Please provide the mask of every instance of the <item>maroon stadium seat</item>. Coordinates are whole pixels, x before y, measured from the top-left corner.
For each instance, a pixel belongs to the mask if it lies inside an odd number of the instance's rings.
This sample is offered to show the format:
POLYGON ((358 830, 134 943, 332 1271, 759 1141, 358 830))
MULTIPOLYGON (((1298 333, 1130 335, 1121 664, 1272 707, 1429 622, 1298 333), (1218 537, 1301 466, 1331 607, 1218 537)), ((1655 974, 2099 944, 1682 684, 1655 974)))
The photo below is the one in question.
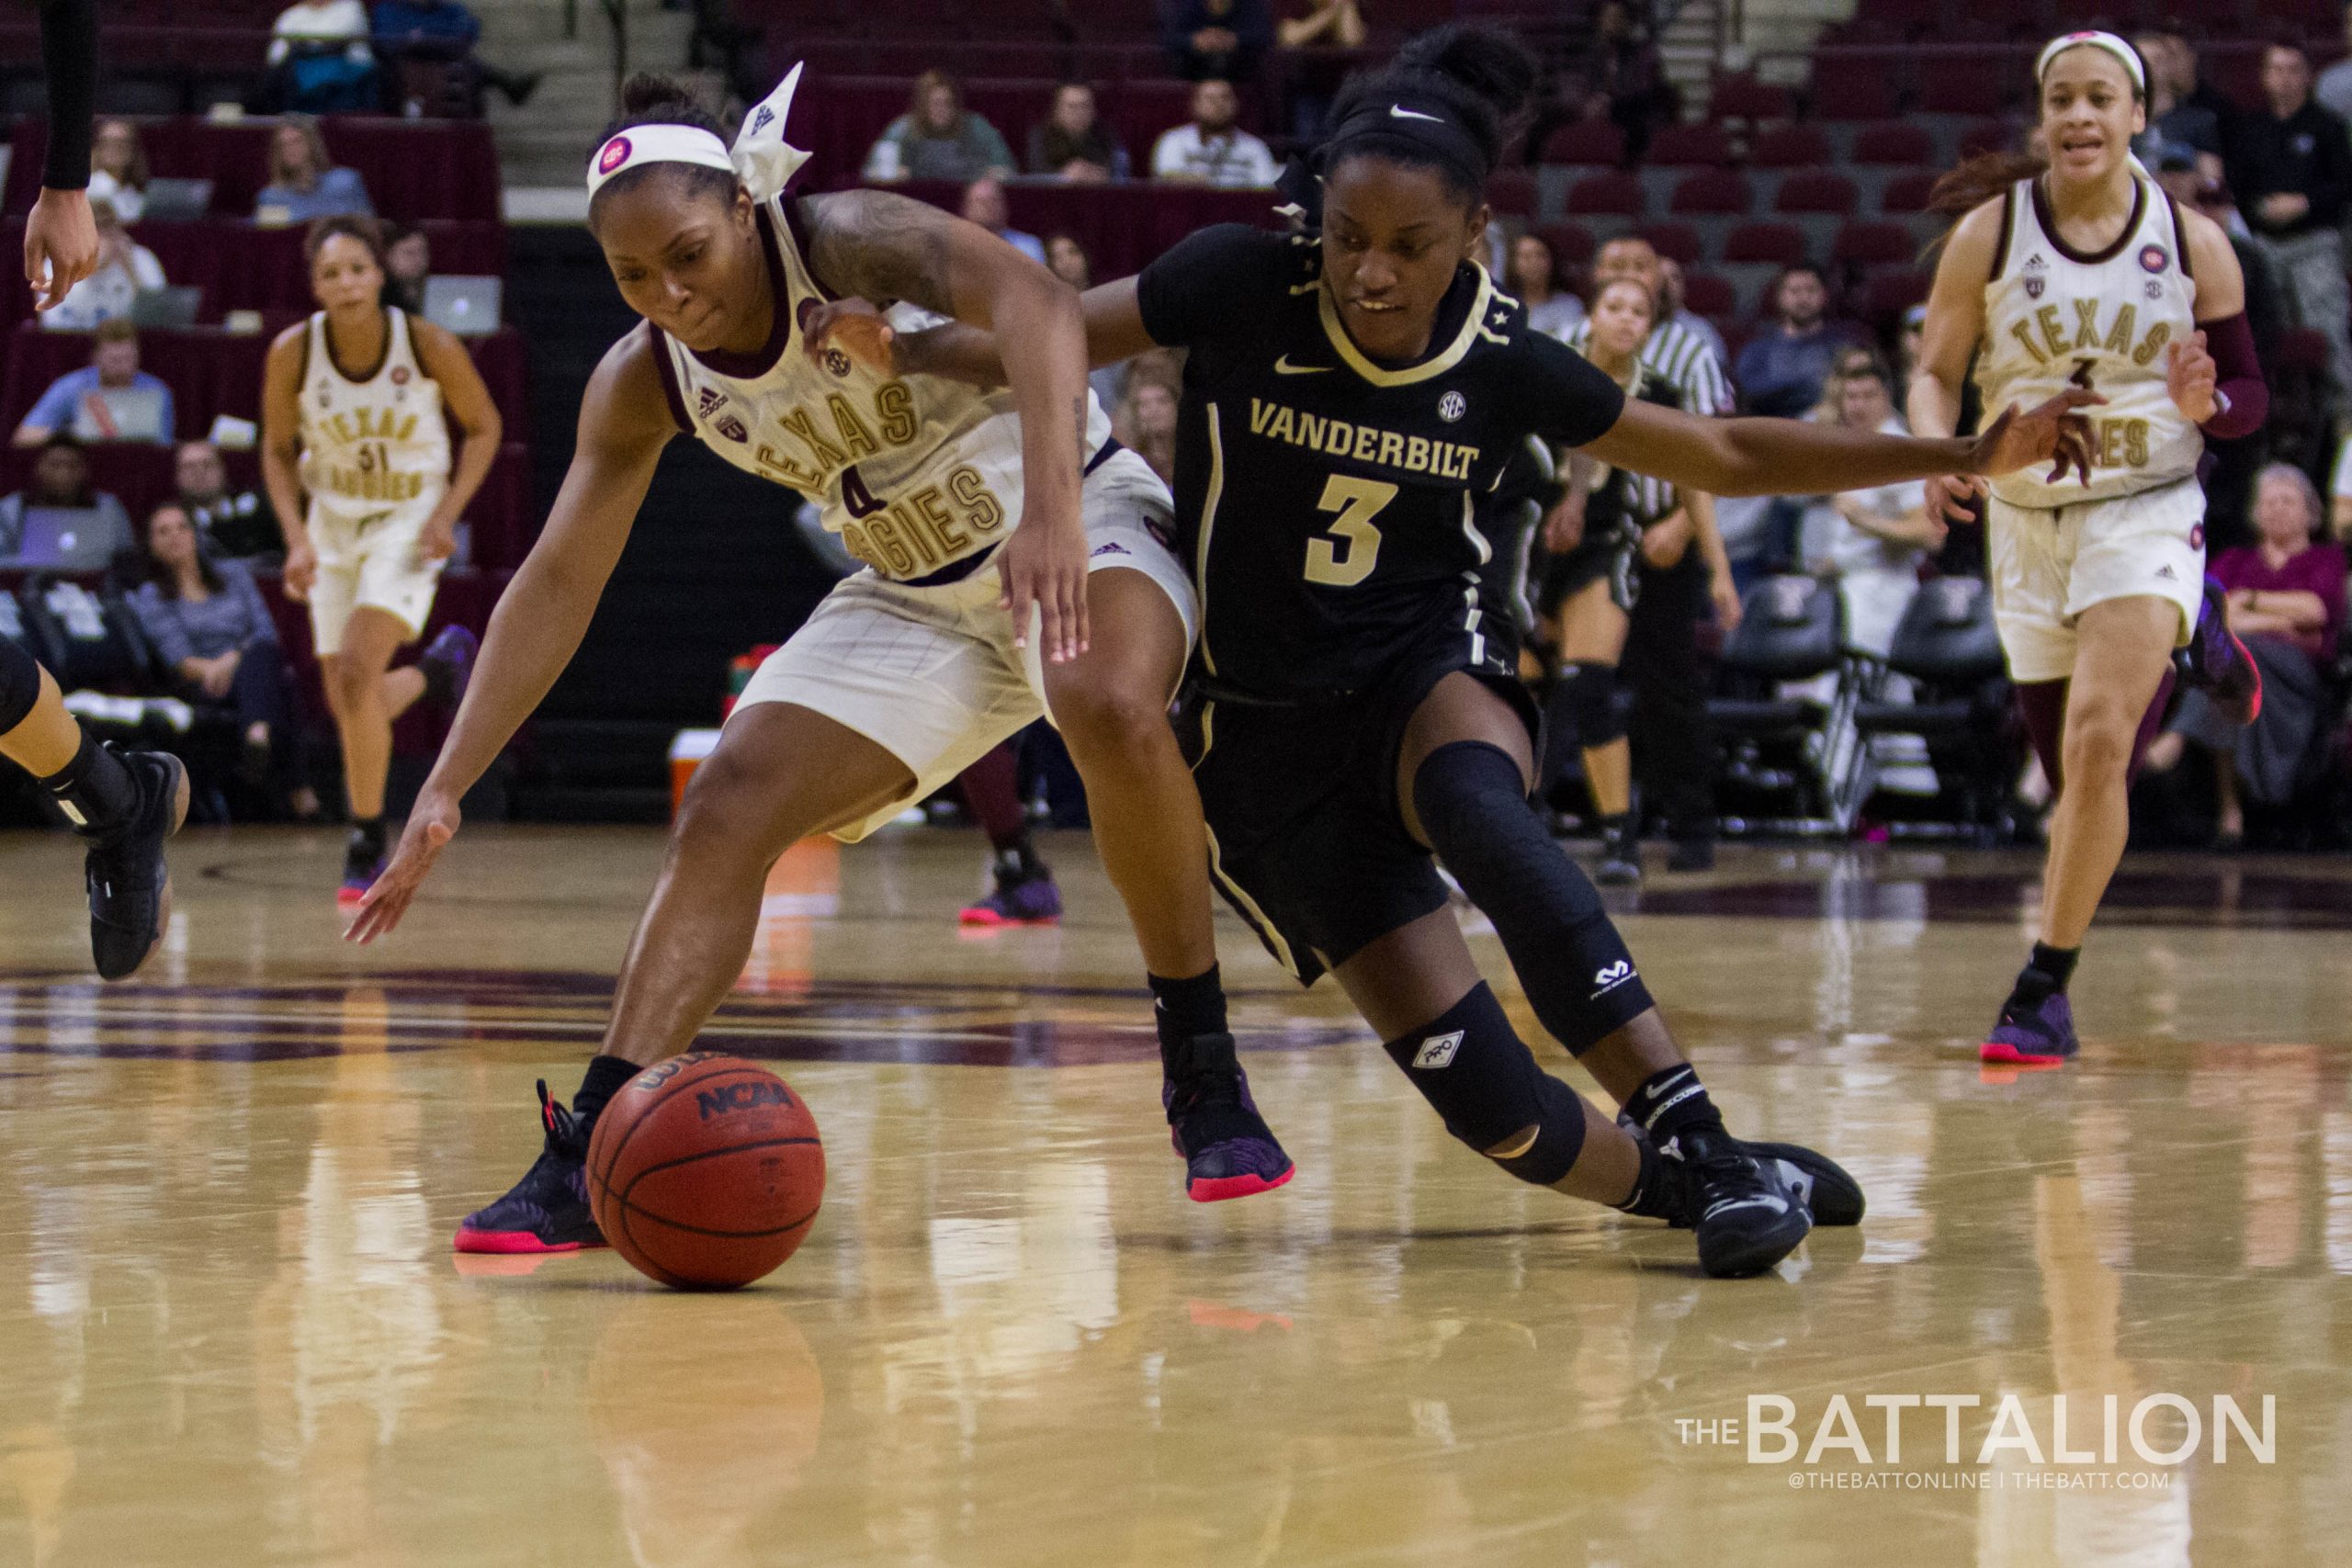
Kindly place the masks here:
POLYGON ((1814 125, 1799 123, 1769 128, 1759 132, 1751 142, 1748 162, 1753 168, 1802 170, 1826 168, 1835 161, 1835 152, 1827 136, 1814 125))
POLYGON ((1690 175, 1676 185, 1667 209, 1676 215, 1744 215, 1755 209, 1754 189, 1745 176, 1727 170, 1704 170, 1690 175))
POLYGON ((1549 164, 1585 165, 1615 168, 1624 161, 1624 137, 1615 123, 1603 119, 1585 119, 1560 126, 1548 133, 1537 161, 1549 164))
POLYGON ((1672 123, 1657 128, 1642 160, 1645 166, 1717 168, 1727 167, 1733 160, 1733 148, 1722 127, 1707 123, 1690 124, 1672 123))
POLYGON ((1634 232, 1648 243, 1658 254, 1688 266, 1700 261, 1703 255, 1704 243, 1699 230, 1688 221, 1664 220, 1640 224, 1634 232))
POLYGON ((1973 51, 1957 58, 1941 53, 1920 62, 1919 107, 1924 112, 1977 116, 2000 115, 2009 99, 2018 94, 2028 72, 2009 70, 2014 62, 2007 52, 1980 57, 1973 51))
POLYGON ((1899 111, 1898 74, 1899 57, 1891 51, 1872 51, 1860 55, 1815 54, 1809 98, 1812 116, 1821 121, 1846 122, 1892 118, 1899 111))
POLYGON ((1975 122, 1963 129, 1957 142, 1962 159, 1984 152, 2007 151, 2018 145, 2020 140, 2019 127, 2007 119, 1993 118, 1975 122))
POLYGON ((1857 209, 1858 192, 1855 183, 1843 175, 1826 170, 1802 170, 1790 174, 1781 184, 1773 204, 1773 211, 1791 214, 1809 213, 1850 214, 1857 209))
POLYGON ((1856 130, 1849 159, 1854 164, 1867 166, 1916 167, 1935 164, 1938 156, 1934 136, 1924 128, 1899 120, 1888 120, 1863 125, 1856 130))
POLYGON ((1864 292, 1863 312, 1871 322, 1882 324, 1896 317, 1912 306, 1927 301, 1933 276, 1923 269, 1900 266, 1872 269, 1867 276, 1864 292))
POLYGON ((1733 228, 1726 238, 1722 259, 1726 264, 1770 264, 1779 265, 1792 265, 1807 259, 1804 231, 1795 223, 1770 220, 1742 223, 1733 228))
POLYGON ((1935 170, 1922 170, 1915 173, 1898 175, 1888 184, 1882 195, 1882 210, 1892 216, 1927 211, 1934 186, 1941 175, 1935 170))
POLYGON ((1737 309, 1736 288, 1727 280, 1713 274, 1699 271, 1685 271, 1685 308, 1702 316, 1712 317, 1733 314, 1737 309))
POLYGON ((1612 215, 1640 218, 1646 208, 1644 188, 1639 179, 1629 174, 1609 173, 1589 175, 1573 183, 1566 196, 1565 211, 1570 215, 1612 215))
POLYGON ((1537 184, 1532 172, 1519 168, 1508 168, 1498 171, 1490 176, 1487 185, 1487 200, 1497 213, 1513 217, 1527 217, 1534 212, 1537 203, 1537 184))
POLYGON ((1581 267, 1590 263, 1598 247, 1592 231, 1584 225, 1577 223, 1553 223, 1537 226, 1533 231, 1552 247, 1556 263, 1563 268, 1581 267))
POLYGON ((1728 119, 1756 122, 1790 119, 1794 116, 1793 96, 1786 87, 1763 83, 1749 75, 1727 75, 1717 78, 1710 97, 1708 118, 1716 122, 1728 119))
POLYGON ((1883 221, 1857 221, 1846 223, 1838 231, 1830 252, 1830 260, 1835 263, 1871 265, 1913 264, 1919 254, 1919 243, 1906 225, 1883 221))

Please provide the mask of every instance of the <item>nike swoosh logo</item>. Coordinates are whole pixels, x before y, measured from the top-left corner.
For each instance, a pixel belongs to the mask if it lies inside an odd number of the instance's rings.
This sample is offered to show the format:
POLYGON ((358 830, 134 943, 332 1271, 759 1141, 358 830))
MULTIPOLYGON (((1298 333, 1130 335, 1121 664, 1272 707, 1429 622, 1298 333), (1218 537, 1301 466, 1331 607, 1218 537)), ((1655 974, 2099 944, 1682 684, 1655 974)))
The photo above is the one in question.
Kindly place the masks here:
POLYGON ((1275 373, 1283 375, 1295 375, 1326 373, 1331 368, 1327 367, 1303 367, 1291 364, 1285 355, 1279 357, 1274 366, 1275 373))
POLYGON ((1789 1213, 1789 1204, 1779 1197, 1760 1196, 1748 1199, 1727 1199, 1719 1201, 1705 1211, 1702 1216, 1702 1220, 1712 1220, 1723 1213, 1745 1208, 1770 1208, 1776 1215, 1789 1213))
POLYGON ((1435 123, 1444 123, 1442 117, 1405 109, 1400 106, 1392 105, 1389 114, 1391 118, 1418 119, 1430 121, 1435 123))

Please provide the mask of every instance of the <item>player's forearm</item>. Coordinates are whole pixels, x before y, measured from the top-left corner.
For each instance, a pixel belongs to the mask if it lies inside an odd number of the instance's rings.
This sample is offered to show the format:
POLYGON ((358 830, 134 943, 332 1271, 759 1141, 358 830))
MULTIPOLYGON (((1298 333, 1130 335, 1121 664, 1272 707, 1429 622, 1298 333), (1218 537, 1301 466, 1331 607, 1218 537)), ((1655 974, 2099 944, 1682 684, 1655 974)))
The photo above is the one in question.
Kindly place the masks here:
POLYGON ((1035 511, 1041 502, 1060 507, 1062 515, 1075 523, 1085 450, 1088 408, 1084 324, 1076 293, 1041 273, 1035 277, 1008 270, 992 292, 990 317, 1009 386, 1021 416, 1027 509, 1035 511))
POLYGON ((1731 569, 1726 547, 1720 532, 1713 496, 1702 491, 1688 491, 1683 496, 1684 507, 1692 520, 1702 558, 1712 575, 1730 581, 1731 569))
POLYGON ((48 189, 78 190, 87 187, 90 176, 98 47, 96 0, 40 0, 40 30, 48 107, 49 140, 41 185, 48 189))
POLYGON ((1967 471, 1974 443, 1956 437, 1927 440, 1774 418, 1744 418, 1710 422, 1717 436, 1719 477, 1697 480, 1703 489, 1719 495, 1814 494, 1877 487, 1967 471))
POLYGON ((482 427, 461 432, 456 464, 440 511, 452 521, 462 514, 480 491, 496 459, 503 434, 503 424, 493 412, 490 423, 482 427))
POLYGON ((282 535, 289 545, 307 538, 301 487, 292 457, 275 447, 266 446, 263 450, 262 469, 265 490, 279 522, 282 535))
POLYGON ((1914 376, 1906 398, 1906 413, 1911 431, 1920 438, 1950 437, 1957 432, 1962 402, 1958 389, 1930 371, 1923 370, 1914 376))

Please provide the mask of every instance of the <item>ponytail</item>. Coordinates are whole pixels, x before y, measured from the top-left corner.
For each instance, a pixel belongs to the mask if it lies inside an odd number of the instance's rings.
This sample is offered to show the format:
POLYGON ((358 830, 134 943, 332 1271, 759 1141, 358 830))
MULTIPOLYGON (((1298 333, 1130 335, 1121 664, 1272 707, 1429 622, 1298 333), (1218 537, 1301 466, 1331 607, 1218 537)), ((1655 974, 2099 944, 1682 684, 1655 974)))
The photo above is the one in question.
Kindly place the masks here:
POLYGON ((2038 178, 2050 168, 2046 160, 2035 154, 1996 151, 1974 155, 1939 179, 1931 189, 1927 210, 1956 221, 1989 199, 2007 193, 2018 181, 2038 178))

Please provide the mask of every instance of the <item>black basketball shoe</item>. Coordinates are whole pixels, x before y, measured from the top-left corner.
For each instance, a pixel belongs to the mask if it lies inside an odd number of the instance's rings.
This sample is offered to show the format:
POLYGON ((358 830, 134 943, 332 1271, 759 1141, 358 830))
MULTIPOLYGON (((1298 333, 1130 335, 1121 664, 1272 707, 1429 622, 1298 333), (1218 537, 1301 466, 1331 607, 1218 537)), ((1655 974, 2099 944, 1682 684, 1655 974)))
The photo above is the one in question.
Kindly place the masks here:
POLYGON ((119 980, 133 975, 160 942, 169 918, 171 889, 164 846, 188 815, 189 790, 186 765, 169 753, 109 747, 139 786, 139 803, 129 821, 102 835, 92 835, 85 859, 94 964, 103 980, 119 980))
POLYGON ((1735 1278, 1759 1274, 1772 1268, 1804 1240, 1815 1222, 1804 1198, 1792 1187, 1779 1160, 1761 1157, 1716 1126, 1683 1132, 1676 1140, 1677 1153, 1689 1170, 1689 1223, 1695 1235, 1702 1270, 1716 1278, 1735 1278))
POLYGON ((1769 1167, 1777 1165, 1781 1180, 1800 1197, 1816 1225, 1841 1227, 1858 1225, 1864 1216, 1867 1202, 1858 1182, 1840 1166, 1817 1151, 1790 1144, 1742 1141, 1746 1151, 1769 1167))
POLYGON ((585 1183, 585 1160, 593 1123, 554 1100, 544 1079, 537 1084, 545 1134, 543 1152, 523 1179, 500 1200, 463 1219, 457 1233, 453 1248, 459 1253, 526 1254, 571 1252, 606 1246, 590 1208, 585 1183))
POLYGON ((1175 1151, 1186 1161, 1186 1193, 1196 1202, 1210 1202, 1253 1195, 1288 1183, 1295 1168, 1259 1112, 1249 1089, 1245 1071, 1203 1072, 1163 1083, 1163 1101, 1175 1151))

